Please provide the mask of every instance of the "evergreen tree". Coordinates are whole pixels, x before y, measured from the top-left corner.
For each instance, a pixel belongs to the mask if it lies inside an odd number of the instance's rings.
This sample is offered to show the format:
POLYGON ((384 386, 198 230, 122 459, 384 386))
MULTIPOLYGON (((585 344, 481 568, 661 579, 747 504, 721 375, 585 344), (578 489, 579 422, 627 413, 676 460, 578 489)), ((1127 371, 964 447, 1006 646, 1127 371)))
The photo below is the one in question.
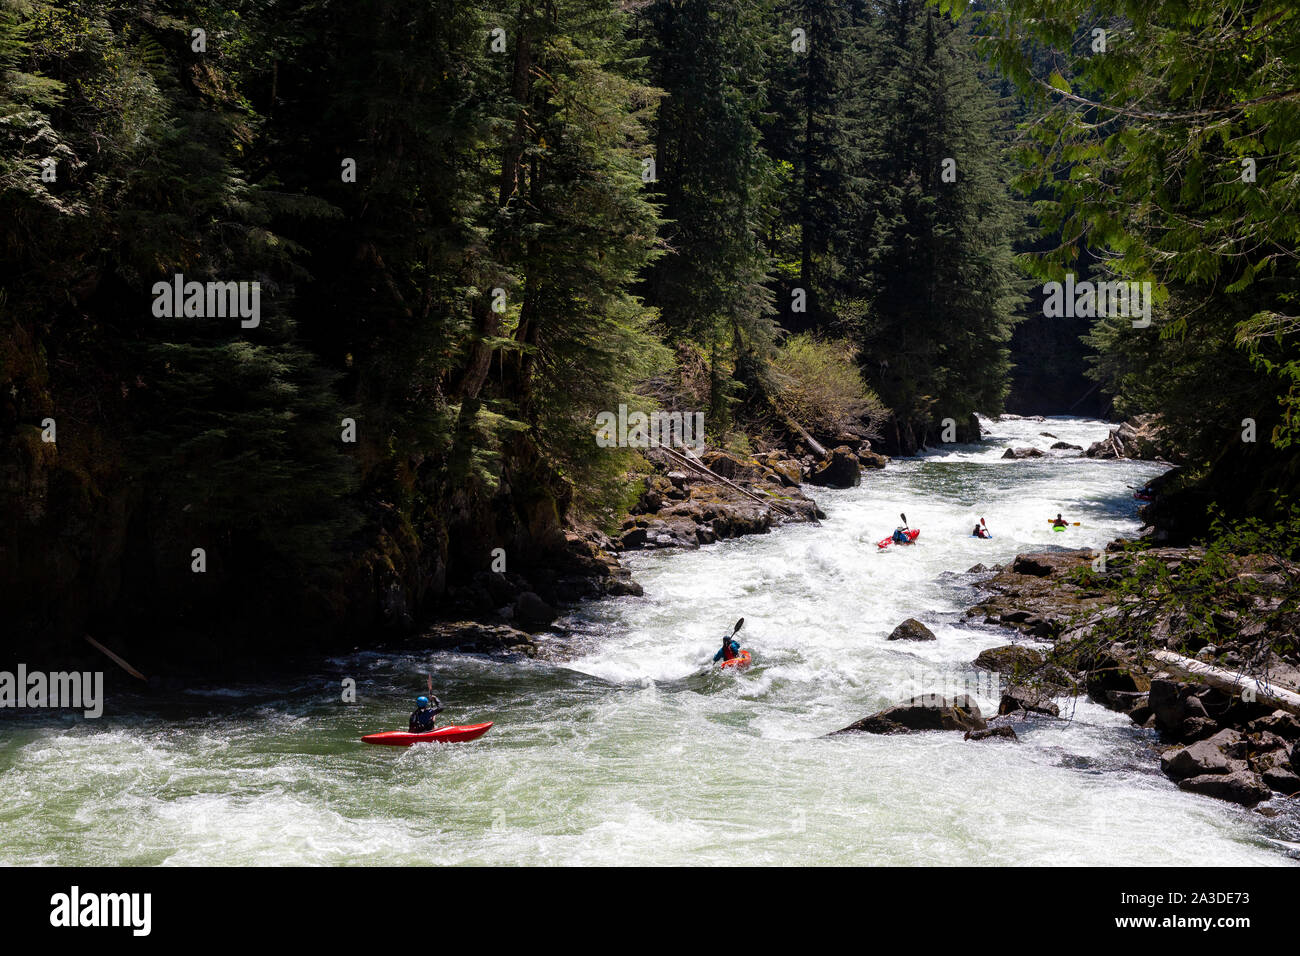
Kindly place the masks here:
POLYGON ((644 26, 656 84, 666 95, 659 108, 655 135, 656 191, 667 223, 662 233, 668 251, 651 269, 647 283, 650 301, 660 310, 664 328, 674 337, 696 340, 708 348, 712 377, 710 423, 720 436, 729 423, 730 368, 761 369, 770 358, 774 331, 770 290, 766 287, 768 260, 761 243, 763 204, 772 184, 771 161, 760 148, 758 126, 766 100, 763 88, 765 5, 731 0, 659 0, 644 11, 644 26))
POLYGON ((1010 246, 1020 227, 1020 214, 1005 189, 998 105, 984 83, 966 31, 919 0, 897 0, 883 7, 879 56, 884 60, 870 110, 876 118, 865 150, 872 188, 857 247, 863 263, 863 293, 869 304, 860 332, 865 374, 884 402, 895 411, 894 442, 903 450, 924 443, 929 430, 945 417, 964 424, 974 410, 996 415, 1006 394, 1009 363, 1007 344, 1022 296, 1010 246))

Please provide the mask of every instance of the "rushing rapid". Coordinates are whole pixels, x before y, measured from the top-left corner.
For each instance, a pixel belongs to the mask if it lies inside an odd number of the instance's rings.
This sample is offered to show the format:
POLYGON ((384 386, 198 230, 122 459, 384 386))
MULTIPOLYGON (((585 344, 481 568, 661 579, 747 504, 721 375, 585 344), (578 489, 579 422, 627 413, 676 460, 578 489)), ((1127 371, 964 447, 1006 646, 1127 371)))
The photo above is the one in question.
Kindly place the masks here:
MULTIPOLYGON (((1050 419, 987 421, 985 441, 893 463, 852 490, 813 491, 828 517, 820 526, 796 525, 691 551, 627 555, 646 595, 593 602, 559 623, 542 659, 369 651, 333 660, 294 686, 249 684, 190 692, 183 700, 108 711, 97 721, 49 716, 6 721, 0 747, 0 863, 99 864, 691 864, 1285 864, 1300 860, 1300 816, 1288 809, 1272 817, 1180 791, 1160 773, 1148 731, 1086 700, 1062 701, 1063 719, 1025 721, 1013 741, 964 742, 960 733, 822 736, 894 702, 948 686, 984 648, 1011 642, 1011 633, 967 621, 963 612, 977 597, 969 567, 1006 562, 1020 551, 1058 547, 1096 547, 1139 530, 1132 490, 1163 470, 1159 464, 1097 461, 1050 451, 1044 459, 1002 460, 1006 446, 1087 445, 1107 432, 1100 421, 1050 419), (491 733, 473 742, 398 748, 364 746, 361 732, 401 727, 429 672, 450 724, 496 723, 491 733), (740 639, 755 661, 743 672, 708 664, 722 637, 742 615, 740 639), (914 546, 877 549, 902 512, 923 532, 914 546), (886 642, 890 630, 909 616, 928 624, 938 641, 886 642), (1081 525, 1054 534, 1047 521, 1058 512, 1081 525), (969 536, 979 517, 986 517, 992 541, 969 536), (342 681, 356 680, 357 703, 342 702, 342 681)), ((985 712, 996 711, 996 696, 976 697, 985 712)))

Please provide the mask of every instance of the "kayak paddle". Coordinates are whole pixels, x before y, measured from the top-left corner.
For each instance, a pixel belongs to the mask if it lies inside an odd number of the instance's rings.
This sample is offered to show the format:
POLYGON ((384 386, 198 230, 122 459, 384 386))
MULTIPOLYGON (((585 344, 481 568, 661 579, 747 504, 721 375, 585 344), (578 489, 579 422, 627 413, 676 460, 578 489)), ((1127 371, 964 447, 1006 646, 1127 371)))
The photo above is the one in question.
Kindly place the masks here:
MULTIPOLYGON (((984 528, 986 532, 988 532, 987 525, 985 520, 982 516, 980 519, 980 523, 984 528)), ((991 531, 986 535, 990 539, 992 538, 991 531)))
MULTIPOLYGON (((1066 525, 1081 526, 1081 522, 1065 522, 1066 525)), ((1050 523, 1054 523, 1054 519, 1047 519, 1050 523)))

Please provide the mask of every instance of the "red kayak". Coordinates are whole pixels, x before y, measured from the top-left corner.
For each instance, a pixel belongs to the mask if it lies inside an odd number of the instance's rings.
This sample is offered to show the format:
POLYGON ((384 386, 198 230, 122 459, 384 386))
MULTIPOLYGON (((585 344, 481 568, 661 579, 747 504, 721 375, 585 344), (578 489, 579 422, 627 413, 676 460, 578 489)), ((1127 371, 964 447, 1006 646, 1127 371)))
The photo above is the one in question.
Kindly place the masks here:
POLYGON ((731 667, 738 669, 742 669, 746 667, 751 663, 752 659, 750 652, 746 649, 742 649, 737 657, 721 662, 720 667, 724 669, 731 667))
MULTIPOLYGON (((908 539, 908 544, 914 543, 919 535, 919 529, 912 529, 904 532, 908 539)), ((878 548, 882 550, 886 548, 892 543, 894 543, 892 535, 878 542, 878 548)))
POLYGON ((361 740, 365 743, 394 746, 408 746, 422 742, 462 742, 474 740, 484 735, 493 725, 493 721, 474 725, 450 725, 422 733, 412 733, 404 731, 394 731, 375 733, 362 736, 361 740))

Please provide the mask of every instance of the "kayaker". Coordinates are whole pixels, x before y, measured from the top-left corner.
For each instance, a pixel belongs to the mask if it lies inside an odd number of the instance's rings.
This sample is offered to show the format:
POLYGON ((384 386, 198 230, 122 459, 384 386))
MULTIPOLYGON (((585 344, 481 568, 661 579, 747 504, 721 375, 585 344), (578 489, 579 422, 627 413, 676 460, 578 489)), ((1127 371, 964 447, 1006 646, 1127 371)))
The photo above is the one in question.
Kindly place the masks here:
POLYGON ((892 535, 892 538, 895 543, 904 544, 910 543, 910 538, 906 535, 907 527, 904 525, 896 528, 892 535))
POLYGON ((1068 526, 1068 523, 1059 512, 1055 519, 1051 523, 1054 528, 1064 528, 1068 526))
POLYGON ((725 638, 721 647, 713 658, 714 662, 732 660, 739 656, 741 645, 733 638, 735 637, 730 635, 725 638))
POLYGON ((989 538, 990 534, 981 524, 977 523, 974 527, 971 535, 980 538, 989 538))
POLYGON ((422 733, 431 731, 435 729, 435 717, 444 710, 440 700, 434 695, 431 702, 430 698, 422 695, 416 699, 417 709, 410 715, 409 724, 409 733, 422 733))

